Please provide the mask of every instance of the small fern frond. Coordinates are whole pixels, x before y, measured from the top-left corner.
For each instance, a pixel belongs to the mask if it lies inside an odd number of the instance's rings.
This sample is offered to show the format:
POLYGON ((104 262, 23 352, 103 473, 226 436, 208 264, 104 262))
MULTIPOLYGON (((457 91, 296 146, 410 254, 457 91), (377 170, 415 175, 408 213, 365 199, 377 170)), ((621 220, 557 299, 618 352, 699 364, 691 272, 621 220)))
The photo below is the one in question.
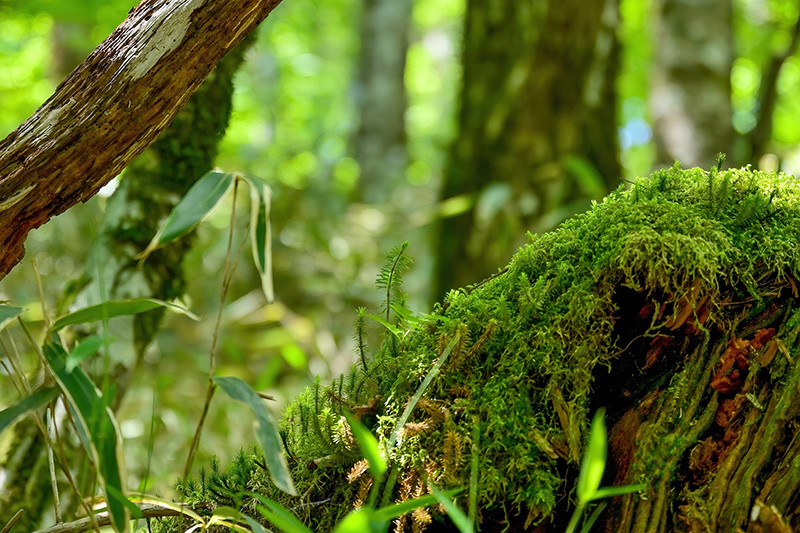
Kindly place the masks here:
POLYGON ((376 279, 376 283, 377 289, 386 289, 386 295, 382 307, 385 311, 387 323, 389 321, 392 304, 403 303, 400 291, 403 281, 403 276, 409 269, 411 264, 411 260, 405 253, 405 252, 410 243, 406 240, 400 247, 394 246, 387 255, 384 264, 379 273, 376 279))

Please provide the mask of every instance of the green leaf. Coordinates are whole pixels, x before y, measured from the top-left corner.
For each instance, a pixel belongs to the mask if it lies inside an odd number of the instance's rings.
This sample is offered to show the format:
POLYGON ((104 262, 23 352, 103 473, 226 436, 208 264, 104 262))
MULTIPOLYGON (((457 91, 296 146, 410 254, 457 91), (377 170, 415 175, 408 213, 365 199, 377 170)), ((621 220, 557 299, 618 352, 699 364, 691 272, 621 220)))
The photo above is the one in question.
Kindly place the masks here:
POLYGON ((270 522, 283 531, 287 533, 314 533, 307 527, 290 511, 280 504, 259 494, 250 494, 255 498, 263 505, 258 507, 259 512, 270 522))
POLYGON ((80 309, 56 320, 51 329, 52 333, 64 327, 82 323, 99 321, 119 316, 139 314, 159 307, 163 307, 174 312, 185 315, 194 320, 199 320, 199 318, 182 305, 151 298, 137 298, 125 300, 111 301, 80 309))
POLYGON ((642 491, 647 487, 647 483, 640 483, 642 484, 605 487, 598 489, 592 497, 591 500, 595 500, 642 491))
POLYGON ((345 410, 344 415, 349 425, 358 444, 362 454, 368 460, 370 472, 376 480, 382 479, 387 470, 387 465, 379 450, 377 441, 374 435, 350 413, 345 410))
MULTIPOLYGON (((374 513, 376 520, 388 522, 402 515, 421 507, 427 507, 439 503, 434 495, 429 494, 414 499, 408 500, 377 509, 374 513)), ((459 492, 459 490, 451 490, 444 493, 453 496, 459 492)))
POLYGON ((252 533, 266 533, 263 527, 254 520, 241 512, 233 508, 225 506, 220 506, 215 509, 208 523, 209 526, 219 525, 220 526, 226 526, 237 531, 245 533, 251 533, 247 529, 237 524, 228 521, 245 522, 250 525, 255 524, 256 528, 252 529, 252 533))
POLYGON ((230 173, 224 173, 216 171, 211 171, 198 179, 172 211, 166 222, 143 252, 139 256, 142 260, 159 247, 176 239, 193 229, 216 208, 233 185, 234 175, 230 173))
POLYGON ((60 390, 58 387, 48 387, 41 389, 12 405, 0 411, 0 434, 8 427, 19 417, 48 403, 58 397, 60 390))
POLYGON ((0 332, 7 327, 9 323, 21 315, 24 310, 23 308, 0 305, 0 332))
POLYGON ((393 325, 384 318, 380 316, 373 314, 365 314, 364 316, 377 322, 382 325, 390 332, 394 335, 399 338, 403 336, 403 331, 393 325))
POLYGON ((84 339, 68 354, 66 362, 66 368, 67 372, 71 372, 75 368, 80 365, 80 363, 98 351, 103 344, 103 339, 97 336, 89 336, 84 339))
POLYGON ((438 489, 433 485, 429 485, 432 491, 434 496, 440 504, 444 507, 445 511, 452 521, 454 525, 458 528, 461 533, 473 533, 474 529, 472 523, 465 513, 459 508, 455 504, 452 499, 438 489))
POLYGON ((606 461, 606 430, 604 418, 605 409, 600 408, 595 414, 592 420, 587 447, 580 470, 577 486, 577 499, 580 504, 584 504, 594 499, 603 477, 606 461))
POLYGON ((262 289, 268 303, 274 302, 274 293, 272 273, 271 230, 269 217, 270 211, 271 190, 264 180, 255 176, 241 175, 241 179, 249 185, 251 200, 251 220, 250 227, 252 252, 255 265, 259 273, 262 284, 262 289))
POLYGON ((286 461, 282 442, 277 425, 272 416, 266 407, 263 399, 248 385, 240 379, 233 377, 216 377, 212 380, 231 398, 247 404, 256 416, 257 422, 256 432, 264 454, 267 465, 273 480, 277 487, 289 494, 295 496, 297 495, 286 461))
POLYGON ((74 419, 79 438, 87 453, 97 467, 100 486, 105 494, 112 527, 118 532, 128 532, 131 502, 125 497, 124 480, 124 460, 121 435, 113 413, 108 406, 114 394, 109 391, 103 396, 91 380, 79 367, 67 372, 65 363, 67 354, 59 344, 50 343, 43 346, 43 354, 49 367, 66 399, 67 405, 74 419))
POLYGON ((375 511, 367 507, 362 507, 347 514, 335 527, 333 533, 384 533, 388 525, 387 521, 377 519, 375 511))

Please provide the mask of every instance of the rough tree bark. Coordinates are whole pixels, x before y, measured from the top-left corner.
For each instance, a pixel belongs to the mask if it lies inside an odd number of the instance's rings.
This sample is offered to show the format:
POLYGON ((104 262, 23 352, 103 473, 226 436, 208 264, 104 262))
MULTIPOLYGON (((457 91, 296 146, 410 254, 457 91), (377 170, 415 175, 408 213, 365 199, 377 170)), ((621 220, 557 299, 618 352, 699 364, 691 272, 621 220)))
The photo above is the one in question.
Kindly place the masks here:
POLYGON ((708 168, 713 165, 719 152, 731 153, 733 137, 730 74, 733 58, 732 19, 732 2, 728 0, 662 0, 659 5, 656 54, 650 102, 654 123, 654 134, 658 163, 670 167, 677 158, 683 166, 708 168))
POLYGON ((467 5, 459 134, 451 150, 442 193, 443 200, 469 194, 475 201, 468 211, 441 221, 434 298, 440 298, 446 290, 471 283, 494 272, 497 265, 505 263, 526 230, 545 232, 573 213, 583 210, 617 184, 620 172, 616 142, 616 100, 613 85, 617 50, 615 31, 616 2, 534 1, 470 0, 467 5))
POLYGON ((22 259, 27 233, 75 204, 92 196, 156 139, 221 58, 245 37, 279 4, 280 0, 145 0, 130 12, 128 17, 57 89, 55 94, 18 128, 0 143, 0 279, 22 259))

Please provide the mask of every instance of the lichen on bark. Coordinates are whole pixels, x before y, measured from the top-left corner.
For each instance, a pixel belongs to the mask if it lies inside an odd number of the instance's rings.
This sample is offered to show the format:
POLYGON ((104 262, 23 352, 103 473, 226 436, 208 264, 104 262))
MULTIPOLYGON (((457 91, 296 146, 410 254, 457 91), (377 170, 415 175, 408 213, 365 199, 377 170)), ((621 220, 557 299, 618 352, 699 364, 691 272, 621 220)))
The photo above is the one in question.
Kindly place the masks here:
MULTIPOLYGON (((611 500, 596 530, 622 531, 756 531, 755 506, 797 528, 800 476, 792 472, 797 460, 800 367, 794 363, 800 344, 800 311, 797 281, 800 268, 800 182, 789 176, 738 169, 725 171, 681 170, 677 166, 637 180, 626 191, 621 188, 550 233, 531 237, 499 275, 476 285, 452 292, 430 315, 399 317, 396 342, 385 342, 366 369, 359 364, 327 387, 317 382, 288 407, 282 424, 300 499, 279 494, 257 466, 258 458, 238 457, 234 470, 249 476, 240 486, 218 470, 183 490, 207 507, 215 507, 215 483, 262 491, 292 508, 317 531, 326 531, 358 502, 370 481, 342 414, 351 410, 375 433, 391 465, 386 501, 405 500, 428 491, 425 479, 441 487, 464 489, 455 502, 466 509, 469 498, 476 497, 481 530, 563 530, 571 512, 570 499, 593 411, 607 407, 610 445, 605 484, 647 483, 646 491, 611 500), (436 364, 442 365, 402 428, 396 427, 410 400, 436 364), (477 465, 477 486, 470 487, 472 457, 477 465)), ((433 508, 427 516, 407 516, 405 524, 445 519, 433 508)), ((246 497, 238 503, 253 510, 246 497)))

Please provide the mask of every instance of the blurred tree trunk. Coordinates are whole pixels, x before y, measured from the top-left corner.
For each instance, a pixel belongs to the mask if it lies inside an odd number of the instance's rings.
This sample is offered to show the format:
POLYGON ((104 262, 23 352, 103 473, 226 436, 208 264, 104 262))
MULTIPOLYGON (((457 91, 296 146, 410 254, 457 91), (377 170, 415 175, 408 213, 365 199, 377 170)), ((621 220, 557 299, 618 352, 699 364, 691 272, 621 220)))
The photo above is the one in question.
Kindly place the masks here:
POLYGON ((384 203, 390 199, 391 192, 404 177, 407 163, 405 117, 407 102, 404 77, 412 4, 411 0, 364 0, 361 21, 361 41, 358 83, 356 87, 356 99, 360 121, 355 141, 355 153, 361 169, 359 194, 362 200, 368 203, 384 203))
MULTIPOLYGON (((194 240, 189 236, 153 253, 140 269, 134 256, 144 249, 177 202, 198 178, 210 170, 217 153, 217 146, 227 126, 231 112, 234 74, 242 64, 245 52, 254 39, 248 38, 219 62, 217 67, 189 100, 164 133, 126 169, 118 187, 108 201, 94 256, 83 275, 66 290, 64 306, 76 300, 82 305, 91 305, 107 300, 141 297, 150 297, 169 300, 182 296, 185 287, 182 259, 194 240)), ((6 474, 5 488, 0 499, 0 523, 5 524, 19 508, 26 511, 17 527, 22 531, 33 531, 52 501, 44 440, 32 420, 27 418, 17 424, 10 449, 14 451, 0 463, 0 467, 6 474)), ((120 404, 139 361, 157 333, 164 313, 160 309, 131 317, 116 319, 109 324, 114 341, 107 352, 113 361, 110 381, 117 385, 114 408, 120 404)), ((73 498, 67 501, 66 496, 77 496, 69 493, 62 493, 62 507, 76 509, 78 502, 73 498)), ((75 459, 79 454, 76 450, 67 455, 75 459)))
POLYGON ((654 124, 654 139, 657 149, 657 160, 660 165, 669 166, 677 159, 684 166, 709 168, 715 163, 718 152, 731 153, 733 136, 730 75, 733 58, 732 21, 732 0, 661 0, 659 7, 659 20, 656 42, 656 54, 652 80, 651 107, 654 124))
POLYGON ((433 297, 440 298, 448 289, 465 285, 495 272, 497 264, 505 264, 525 230, 539 232, 551 229, 567 217, 588 207, 592 199, 599 199, 619 183, 620 169, 618 154, 615 85, 619 51, 616 29, 618 14, 618 0, 583 2, 576 0, 468 0, 466 17, 459 133, 451 151, 442 192, 443 201, 464 195, 459 213, 442 221, 438 237, 438 259, 433 297))

